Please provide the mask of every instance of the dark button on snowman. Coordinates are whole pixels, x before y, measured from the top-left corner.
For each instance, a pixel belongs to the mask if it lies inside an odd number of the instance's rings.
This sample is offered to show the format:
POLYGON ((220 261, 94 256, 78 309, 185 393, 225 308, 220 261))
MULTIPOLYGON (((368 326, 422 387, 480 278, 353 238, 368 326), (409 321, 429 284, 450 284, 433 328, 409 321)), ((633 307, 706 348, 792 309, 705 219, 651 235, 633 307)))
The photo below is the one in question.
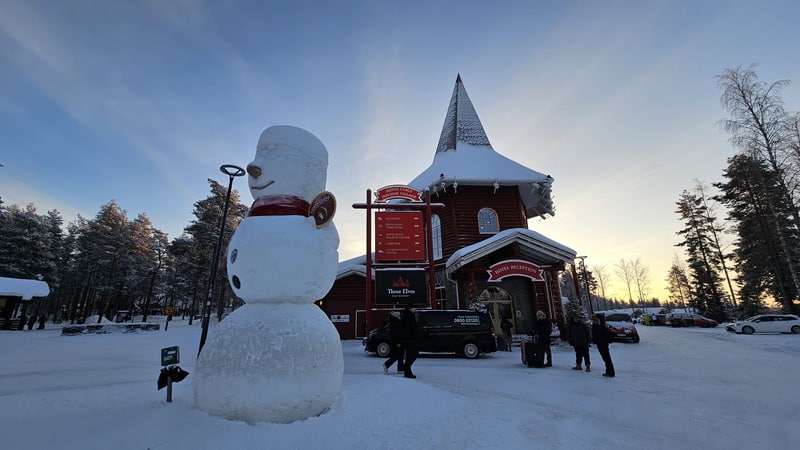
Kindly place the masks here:
POLYGON ((219 323, 205 344, 198 358, 193 381, 195 406, 209 414, 250 423, 265 422, 286 423, 319 415, 329 408, 340 391, 343 373, 342 347, 337 331, 325 314, 314 302, 324 297, 333 284, 337 272, 339 236, 331 219, 335 210, 335 199, 325 189, 329 154, 321 141, 305 130, 290 126, 272 126, 261 134, 254 159, 247 167, 250 191, 256 201, 229 241, 227 252, 228 277, 233 291, 247 303, 219 323))

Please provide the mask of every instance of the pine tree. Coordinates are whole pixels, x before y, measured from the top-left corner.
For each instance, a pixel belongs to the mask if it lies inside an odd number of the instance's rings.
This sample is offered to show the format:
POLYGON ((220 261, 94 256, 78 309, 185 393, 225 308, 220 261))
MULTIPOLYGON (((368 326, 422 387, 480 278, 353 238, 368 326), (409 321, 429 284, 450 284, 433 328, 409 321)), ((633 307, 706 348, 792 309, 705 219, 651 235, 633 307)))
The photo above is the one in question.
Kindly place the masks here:
MULTIPOLYGON (((215 283, 215 292, 209 294, 210 280, 210 271, 221 227, 227 188, 208 178, 212 194, 203 200, 195 202, 193 214, 197 217, 185 230, 186 234, 191 237, 193 247, 189 255, 190 264, 195 268, 193 284, 197 287, 196 291, 200 303, 207 301, 209 295, 221 305, 222 293, 227 283, 227 271, 224 263, 219 263, 215 283)), ((220 255, 221 259, 228 242, 233 233, 247 213, 248 208, 239 202, 239 194, 234 189, 230 194, 230 203, 223 233, 223 243, 220 255)), ((218 318, 222 317, 218 309, 218 318)))
POLYGON ((576 299, 570 299, 565 306, 565 314, 567 323, 571 323, 574 317, 579 317, 583 323, 584 322, 589 320, 589 315, 584 306, 576 299))
POLYGON ((793 313, 798 311, 793 301, 799 296, 793 273, 800 271, 797 253, 788 249, 800 247, 800 236, 794 227, 789 205, 785 203, 782 189, 777 181, 777 175, 768 164, 745 155, 737 155, 729 159, 724 175, 728 181, 714 185, 722 191, 720 201, 728 207, 730 220, 737 224, 735 230, 738 238, 735 243, 734 260, 742 295, 747 298, 747 304, 742 308, 749 313, 757 312, 762 302, 762 293, 772 297, 787 311, 793 313))
POLYGON ((690 305, 695 308, 701 313, 720 321, 724 320, 723 295, 719 273, 721 263, 718 257, 718 253, 714 251, 714 240, 710 231, 704 204, 695 194, 684 190, 676 204, 678 208, 676 211, 686 226, 676 233, 684 239, 675 246, 683 247, 686 251, 688 267, 691 278, 690 305))
POLYGON ((681 307, 685 309, 689 299, 689 294, 691 289, 685 267, 684 267, 676 256, 670 269, 667 278, 667 288, 669 295, 669 300, 677 307, 681 307))
POLYGON ((798 174, 800 170, 800 158, 795 148, 800 148, 800 138, 793 127, 797 125, 796 116, 787 114, 780 93, 782 88, 789 84, 789 80, 781 80, 768 85, 758 79, 753 65, 747 68, 728 69, 716 78, 722 92, 721 101, 730 116, 721 122, 724 128, 730 135, 730 142, 741 151, 740 156, 750 158, 760 166, 750 174, 757 176, 767 175, 770 179, 752 181, 754 186, 769 186, 769 193, 762 196, 764 214, 772 215, 767 220, 778 225, 773 229, 777 245, 784 258, 773 263, 777 266, 783 264, 773 275, 777 277, 780 270, 787 269, 788 280, 782 277, 776 284, 785 285, 790 282, 794 285, 790 290, 787 286, 778 296, 795 295, 792 300, 784 298, 779 300, 787 310, 796 312, 798 308, 794 302, 800 289, 800 268, 797 263, 800 258, 800 250, 794 242, 795 235, 800 229, 800 218, 798 174))

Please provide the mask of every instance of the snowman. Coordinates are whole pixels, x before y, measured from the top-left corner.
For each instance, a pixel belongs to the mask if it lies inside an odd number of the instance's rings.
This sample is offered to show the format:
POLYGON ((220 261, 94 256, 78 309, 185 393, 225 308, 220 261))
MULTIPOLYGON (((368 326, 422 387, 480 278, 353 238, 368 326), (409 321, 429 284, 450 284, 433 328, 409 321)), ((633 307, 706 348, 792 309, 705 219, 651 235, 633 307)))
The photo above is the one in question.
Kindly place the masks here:
POLYGON ((264 422, 287 423, 319 415, 329 408, 340 391, 343 373, 343 359, 340 338, 333 324, 314 302, 324 297, 334 283, 337 271, 339 236, 331 218, 335 210, 335 198, 325 190, 328 159, 327 149, 314 135, 302 129, 290 126, 272 126, 262 133, 257 145, 255 158, 247 167, 249 187, 255 202, 231 238, 226 252, 228 280, 234 292, 247 303, 220 322, 204 346, 197 360, 193 382, 195 406, 211 415, 253 423, 264 422))

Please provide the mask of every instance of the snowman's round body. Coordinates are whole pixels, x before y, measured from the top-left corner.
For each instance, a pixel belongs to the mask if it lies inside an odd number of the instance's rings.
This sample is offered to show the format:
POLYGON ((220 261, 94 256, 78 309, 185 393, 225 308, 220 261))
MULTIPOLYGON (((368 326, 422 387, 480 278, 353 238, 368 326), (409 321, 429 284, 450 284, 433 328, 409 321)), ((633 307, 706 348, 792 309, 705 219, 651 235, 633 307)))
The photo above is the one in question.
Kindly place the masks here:
POLYGON ((246 217, 232 236, 227 252, 227 267, 229 281, 236 294, 246 302, 217 325, 199 355, 193 379, 195 405, 210 414, 250 423, 265 422, 286 423, 318 415, 330 407, 340 390, 343 373, 343 359, 340 338, 334 326, 315 302, 327 293, 335 280, 337 269, 339 236, 332 222, 318 228, 313 218, 295 215, 246 217))

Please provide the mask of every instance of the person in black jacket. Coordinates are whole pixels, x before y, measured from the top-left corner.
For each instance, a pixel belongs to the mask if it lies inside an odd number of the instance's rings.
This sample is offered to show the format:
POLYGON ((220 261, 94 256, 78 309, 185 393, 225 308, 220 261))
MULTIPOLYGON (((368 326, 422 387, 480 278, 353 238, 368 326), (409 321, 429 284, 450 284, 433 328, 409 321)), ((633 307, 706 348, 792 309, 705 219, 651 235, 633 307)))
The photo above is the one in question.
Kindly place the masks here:
POLYGON ((586 372, 591 372, 590 367, 589 345, 591 340, 591 332, 588 326, 585 324, 580 316, 574 315, 568 328, 568 341, 574 348, 576 359, 576 364, 573 370, 582 370, 581 363, 585 361, 585 368, 586 372))
POLYGON ((552 358, 550 338, 552 331, 552 322, 546 318, 546 314, 541 310, 536 313, 537 320, 535 324, 534 332, 537 342, 541 347, 546 357, 545 367, 552 367, 552 358))
POLYGON ((602 376, 609 377, 615 377, 615 372, 613 362, 610 355, 609 346, 611 342, 611 337, 606 326, 604 315, 598 314, 592 316, 592 342, 596 345, 605 365, 605 371, 602 376))
POLYGON ((503 350, 508 351, 512 351, 511 347, 512 345, 512 336, 511 329, 514 325, 512 323, 507 317, 503 316, 500 323, 500 327, 502 331, 502 338, 504 345, 503 350))
POLYGON ((402 340, 402 344, 405 351, 404 366, 403 364, 404 376, 407 378, 416 378, 412 371, 411 367, 419 355, 417 344, 417 324, 414 312, 411 304, 407 304, 401 315, 402 340))
POLYGON ((392 311, 389 317, 390 345, 391 349, 389 357, 383 364, 383 369, 385 374, 388 374, 388 370, 396 361, 398 364, 398 371, 402 371, 403 369, 404 350, 402 344, 402 336, 403 332, 400 312, 396 311, 392 311))

